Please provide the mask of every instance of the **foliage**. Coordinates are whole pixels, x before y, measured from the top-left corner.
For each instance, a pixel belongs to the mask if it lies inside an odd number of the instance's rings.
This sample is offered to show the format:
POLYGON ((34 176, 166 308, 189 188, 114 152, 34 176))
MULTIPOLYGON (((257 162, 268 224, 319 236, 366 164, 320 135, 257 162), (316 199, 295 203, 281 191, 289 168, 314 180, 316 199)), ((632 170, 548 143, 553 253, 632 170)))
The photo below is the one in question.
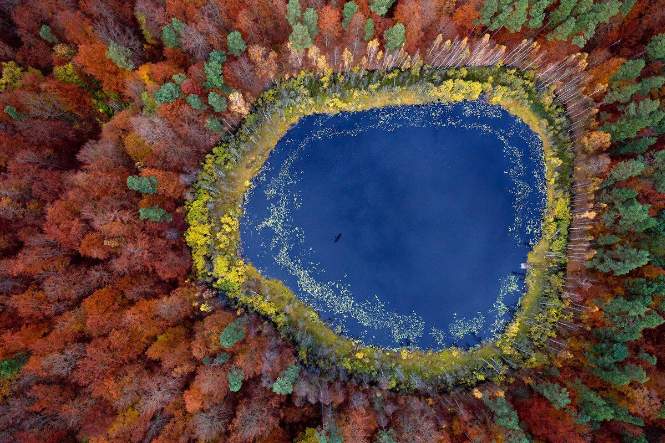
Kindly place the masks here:
POLYGON ((139 208, 139 218, 142 220, 146 220, 156 222, 166 222, 170 223, 172 220, 172 215, 170 214, 162 208, 157 206, 139 208))
POLYGON ((162 85, 156 92, 154 96, 157 103, 162 104, 171 103, 178 99, 181 95, 181 91, 177 84, 171 82, 167 82, 162 85))
POLYGON ((132 190, 146 194, 153 194, 157 192, 157 186, 158 184, 157 177, 153 176, 129 176, 127 179, 127 187, 132 190))
POLYGON ((278 378, 272 385, 272 391, 278 394, 283 395, 287 395, 292 393, 293 389, 293 385, 297 379, 300 372, 300 367, 297 365, 292 365, 285 369, 282 373, 278 378))
POLYGON ((57 44, 59 41, 55 35, 53 33, 49 25, 45 24, 42 24, 39 31, 39 36, 44 40, 49 43, 53 44, 57 44))
POLYGON ((229 372, 227 376, 229 387, 230 392, 237 392, 241 389, 243 382, 244 378, 244 374, 240 368, 234 367, 229 372))
POLYGON ((646 47, 646 52, 648 56, 652 59, 657 60, 665 60, 665 33, 661 33, 652 37, 646 47))
POLYGON ((106 53, 106 57, 113 61, 118 67, 129 71, 133 70, 135 66, 131 60, 132 59, 132 55, 131 51, 127 48, 120 45, 113 41, 110 42, 106 53))
POLYGON ((245 330, 246 328, 246 320, 243 318, 237 318, 223 329, 219 336, 219 341, 221 346, 226 349, 232 348, 234 345, 244 339, 246 334, 245 330))
POLYGON ((242 37, 241 33, 238 31, 234 31, 229 33, 227 37, 227 45, 230 53, 236 56, 241 55, 246 49, 246 44, 242 37))
POLYGON ((347 30, 351 21, 351 20, 358 10, 358 4, 354 1, 347 1, 344 5, 342 15, 343 16, 342 27, 347 30))
POLYGON ((389 52, 401 48, 405 41, 405 29, 404 24, 398 23, 391 27, 387 29, 384 33, 384 37, 386 44, 386 48, 389 52))
POLYGON ((391 7, 395 2, 395 0, 372 0, 370 5, 370 9, 375 13, 381 16, 385 15, 391 7))

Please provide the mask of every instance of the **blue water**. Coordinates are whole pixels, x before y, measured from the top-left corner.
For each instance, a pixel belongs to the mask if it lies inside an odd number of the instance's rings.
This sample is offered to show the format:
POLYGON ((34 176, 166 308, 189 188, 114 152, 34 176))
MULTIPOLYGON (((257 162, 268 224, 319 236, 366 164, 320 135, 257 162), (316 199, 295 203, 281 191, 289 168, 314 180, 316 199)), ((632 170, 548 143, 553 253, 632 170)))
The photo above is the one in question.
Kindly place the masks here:
POLYGON ((384 108, 364 112, 306 116, 279 142, 246 197, 245 214, 241 221, 241 255, 268 277, 280 279, 303 300, 311 304, 331 326, 341 334, 383 347, 413 347, 437 349, 450 345, 471 346, 500 332, 511 316, 524 288, 522 266, 533 243, 538 240, 544 200, 542 144, 526 125, 498 107, 478 101, 447 105, 438 104, 384 108))

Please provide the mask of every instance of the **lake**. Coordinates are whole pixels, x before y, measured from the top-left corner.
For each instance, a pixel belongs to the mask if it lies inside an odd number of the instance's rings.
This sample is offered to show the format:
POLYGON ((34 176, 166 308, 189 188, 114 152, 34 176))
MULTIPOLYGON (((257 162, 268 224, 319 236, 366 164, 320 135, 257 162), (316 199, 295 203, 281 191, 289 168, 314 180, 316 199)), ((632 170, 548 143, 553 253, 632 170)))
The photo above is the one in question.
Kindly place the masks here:
POLYGON ((437 349, 452 345, 470 347, 501 332, 512 316, 524 289, 524 268, 528 252, 538 239, 545 200, 544 171, 541 140, 523 123, 499 107, 478 101, 448 105, 438 104, 381 108, 363 112, 304 117, 281 139, 245 197, 245 212, 241 220, 241 256, 268 277, 280 279, 302 300, 310 304, 336 332, 368 344, 391 348, 406 347, 437 349))

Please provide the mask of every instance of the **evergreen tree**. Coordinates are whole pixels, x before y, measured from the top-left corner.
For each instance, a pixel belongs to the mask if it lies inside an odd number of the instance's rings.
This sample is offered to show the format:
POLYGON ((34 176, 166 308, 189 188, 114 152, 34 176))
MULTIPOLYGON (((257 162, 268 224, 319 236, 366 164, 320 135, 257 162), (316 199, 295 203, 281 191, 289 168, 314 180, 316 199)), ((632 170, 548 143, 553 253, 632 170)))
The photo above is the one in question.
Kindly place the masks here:
POLYGON ((229 33, 227 37, 227 45, 230 53, 236 56, 241 55, 246 49, 246 44, 240 32, 238 31, 234 31, 229 33))
POLYGON ((157 206, 152 207, 140 208, 139 211, 139 218, 142 220, 147 220, 155 222, 172 222, 172 216, 166 211, 162 208, 157 206))
POLYGON ((611 79, 614 82, 624 80, 631 80, 637 78, 640 74, 642 70, 645 66, 645 61, 642 59, 635 59, 633 60, 628 60, 623 64, 620 67, 616 72, 611 79))
POLYGON ((535 390, 542 395, 557 409, 561 409, 567 406, 571 401, 567 389, 555 383, 544 383, 542 384, 538 384, 534 386, 535 390))
POLYGON ((658 60, 665 61, 665 33, 660 33, 662 34, 655 35, 646 46, 646 52, 649 58, 653 60, 658 60))
POLYGON ((364 41, 368 42, 369 41, 374 37, 375 27, 374 22, 372 18, 368 18, 365 23, 364 28, 364 41))
POLYGON ((234 366, 227 374, 227 378, 229 386, 229 390, 232 392, 237 392, 241 389, 244 379, 244 375, 241 369, 234 366))
POLYGON ((299 0, 289 0, 287 4, 287 20, 289 24, 293 27, 300 21, 301 15, 301 8, 299 0))
POLYGON ((312 46, 313 42, 310 36, 308 28, 304 25, 300 23, 296 23, 293 27, 292 33, 289 35, 289 40, 294 48, 298 50, 303 50, 312 46))
POLYGON ((293 390, 293 385, 297 379, 300 372, 300 367, 297 365, 292 365, 285 369, 282 373, 278 378, 272 385, 272 391, 278 394, 285 395, 291 394, 293 390))
POLYGON ((181 96, 181 92, 179 87, 175 83, 171 82, 168 82, 163 84, 155 94, 155 99, 157 103, 162 104, 174 102, 176 100, 181 96))
POLYGON ((39 32, 39 36, 44 40, 49 43, 53 44, 57 44, 59 41, 52 32, 52 31, 49 25, 43 24, 40 28, 39 32))
POLYGON ((358 5, 353 1, 349 1, 344 4, 342 15, 343 16, 342 25, 343 29, 347 29, 353 17, 358 10, 358 5))
POLYGON ((131 62, 132 55, 131 51, 127 48, 120 45, 113 41, 110 42, 106 52, 106 57, 112 61, 119 67, 123 69, 131 71, 135 67, 132 61, 131 62))
POLYGON ((127 187, 131 190, 142 193, 147 194, 154 194, 157 192, 158 182, 156 176, 135 176, 133 175, 128 177, 126 181, 127 187))
POLYGON ((405 40, 405 29, 404 25, 400 23, 396 23, 395 25, 387 29, 384 33, 385 45, 387 51, 393 51, 400 48, 404 44, 405 40))
POLYGON ((370 7, 371 11, 377 14, 377 15, 384 16, 388 11, 395 1, 396 0, 372 0, 370 7))
POLYGON ((246 321, 244 317, 241 317, 236 319, 226 326, 219 336, 219 341, 221 346, 226 349, 232 348, 234 345, 245 338, 246 321))
POLYGON ((319 32, 318 25, 318 15, 315 9, 310 7, 305 12, 303 15, 303 22, 307 29, 309 35, 312 40, 317 36, 319 32))

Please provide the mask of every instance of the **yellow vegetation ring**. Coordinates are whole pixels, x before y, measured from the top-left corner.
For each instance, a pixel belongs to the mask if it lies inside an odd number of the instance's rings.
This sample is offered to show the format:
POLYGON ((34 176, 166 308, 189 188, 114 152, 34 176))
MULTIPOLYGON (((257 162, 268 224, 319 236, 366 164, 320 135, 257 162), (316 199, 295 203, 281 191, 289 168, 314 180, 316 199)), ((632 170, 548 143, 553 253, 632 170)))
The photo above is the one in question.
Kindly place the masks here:
POLYGON ((460 384, 471 385, 486 379, 501 379, 513 368, 537 365, 547 360, 546 341, 554 335, 554 324, 567 314, 561 297, 566 263, 565 253, 570 217, 569 207, 573 156, 565 111, 556 101, 552 89, 536 88, 534 73, 501 66, 446 69, 417 66, 406 70, 397 69, 387 72, 357 72, 320 76, 304 73, 297 77, 285 80, 263 93, 237 132, 225 138, 205 159, 195 187, 195 197, 188 203, 186 240, 190 247, 197 278, 211 285, 237 304, 250 309, 271 320, 282 334, 294 342, 302 362, 336 374, 348 375, 398 389, 451 388, 460 384), (545 161, 546 199, 541 238, 529 254, 525 291, 516 314, 500 337, 467 350, 451 347, 436 352, 404 349, 396 350, 368 346, 337 334, 319 318, 317 312, 278 281, 265 278, 250 264, 244 262, 238 253, 240 241, 239 226, 244 196, 254 176, 258 174, 273 148, 289 129, 303 117, 312 114, 359 111, 388 106, 459 102, 463 100, 477 100, 482 97, 524 121, 542 139, 545 161))

